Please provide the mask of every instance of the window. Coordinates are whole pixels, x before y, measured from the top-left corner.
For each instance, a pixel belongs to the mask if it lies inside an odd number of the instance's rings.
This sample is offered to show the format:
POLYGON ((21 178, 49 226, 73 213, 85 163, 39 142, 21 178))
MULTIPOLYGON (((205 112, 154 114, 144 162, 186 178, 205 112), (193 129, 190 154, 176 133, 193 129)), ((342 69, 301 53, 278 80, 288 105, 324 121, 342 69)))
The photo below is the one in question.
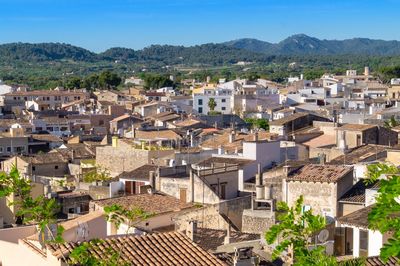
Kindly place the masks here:
POLYGON ((221 102, 224 103, 226 102, 226 99, 221 99, 221 102))
POLYGON ((368 256, 368 231, 362 230, 360 230, 359 233, 360 233, 359 242, 359 252, 360 256, 368 256))
POLYGON ((32 171, 35 171, 36 169, 36 167, 34 166, 32 166, 32 171))
POLYGON ((221 107, 221 110, 224 111, 226 110, 226 107, 221 107))
POLYGON ((203 108, 201 107, 199 107, 198 110, 199 113, 203 113, 203 108))
POLYGON ((198 105, 203 105, 203 99, 198 99, 198 105))
POLYGON ((11 152, 11 147, 7 147, 7 152, 11 152))
POLYGON ((58 165, 57 165, 53 167, 55 168, 53 169, 57 169, 55 170, 59 169, 58 165))
POLYGON ((356 139, 357 146, 361 146, 361 135, 359 134, 357 134, 356 139))
POLYGON ((0 153, 3 153, 3 147, 0 147, 0 153))

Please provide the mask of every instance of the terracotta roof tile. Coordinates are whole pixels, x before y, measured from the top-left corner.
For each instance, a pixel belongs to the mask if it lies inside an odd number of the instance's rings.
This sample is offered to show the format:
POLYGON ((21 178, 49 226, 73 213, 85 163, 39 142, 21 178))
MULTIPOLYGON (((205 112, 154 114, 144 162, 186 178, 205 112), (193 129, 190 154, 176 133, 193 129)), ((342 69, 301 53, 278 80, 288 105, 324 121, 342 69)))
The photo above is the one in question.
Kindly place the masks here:
MULTIPOLYGON (((215 251, 219 246, 224 245, 224 240, 227 234, 226 230, 220 230, 205 228, 197 228, 197 232, 194 235, 194 242, 204 249, 210 251, 215 251)), ((239 232, 231 231, 230 235, 231 239, 231 243, 236 243, 245 241, 260 240, 260 234, 252 234, 239 232)))
MULTIPOLYGON (((186 236, 177 232, 172 232, 168 233, 163 233, 147 235, 137 236, 116 237, 104 239, 98 242, 94 247, 89 249, 90 253, 99 258, 107 256, 106 250, 112 249, 116 250, 123 246, 121 257, 124 261, 133 265, 209 265, 226 265, 215 256, 207 252, 195 244, 186 236)), ((78 244, 76 243, 66 243, 59 246, 49 244, 49 248, 53 255, 60 259, 62 253, 66 258, 78 244)))
POLYGON ((294 172, 289 175, 288 181, 295 181, 318 182, 322 182, 335 183, 347 174, 353 170, 353 167, 345 166, 331 165, 308 164, 294 172))
POLYGON ((168 130, 156 130, 148 131, 136 130, 135 133, 135 138, 137 139, 150 140, 164 139, 171 140, 182 139, 182 137, 174 131, 172 130, 166 129, 168 130))
POLYGON ((375 205, 371 205, 369 206, 353 212, 349 214, 338 218, 338 223, 343 224, 364 228, 368 228, 368 215, 374 206, 375 205))
POLYGON ((354 186, 341 197, 339 201, 342 202, 361 203, 365 203, 365 191, 366 189, 375 188, 379 188, 379 182, 375 182, 371 184, 366 185, 364 181, 365 180, 359 180, 354 186))
POLYGON ((306 113, 295 113, 291 115, 277 120, 271 121, 269 124, 272 126, 280 126, 292 121, 293 121, 302 117, 305 117, 309 115, 306 113))
POLYGON ((356 148, 354 149, 350 152, 344 155, 337 157, 329 162, 331 164, 355 164, 359 162, 375 160, 383 158, 385 158, 387 154, 386 150, 390 147, 380 145, 376 145, 368 144, 369 145, 364 145, 356 148))
MULTIPOLYGON (((240 150, 242 147, 242 142, 245 141, 251 141, 255 138, 253 133, 248 134, 240 132, 236 133, 235 134, 235 138, 233 142, 231 143, 229 142, 229 138, 230 132, 225 132, 221 135, 216 135, 211 138, 208 139, 202 143, 201 143, 200 147, 207 149, 216 149, 220 146, 222 146, 225 150, 229 151, 233 151, 236 149, 240 150)), ((269 132, 264 131, 260 131, 259 133, 258 131, 258 140, 270 140, 274 139, 277 135, 269 132)))
POLYGON ((370 129, 376 127, 376 125, 362 124, 346 124, 338 128, 338 130, 358 131, 362 131, 370 129))
POLYGON ((129 179, 130 178, 139 179, 147 181, 149 181, 149 172, 152 171, 157 171, 158 166, 156 165, 147 164, 142 166, 141 166, 131 171, 125 171, 116 177, 119 178, 125 178, 129 179))
POLYGON ((127 196, 113 198, 93 201, 94 203, 102 207, 109 206, 114 204, 118 204, 127 209, 134 207, 143 209, 143 211, 152 213, 155 215, 171 212, 179 211, 190 208, 194 205, 190 203, 184 203, 175 197, 159 193, 154 193, 152 194, 143 194, 127 196))

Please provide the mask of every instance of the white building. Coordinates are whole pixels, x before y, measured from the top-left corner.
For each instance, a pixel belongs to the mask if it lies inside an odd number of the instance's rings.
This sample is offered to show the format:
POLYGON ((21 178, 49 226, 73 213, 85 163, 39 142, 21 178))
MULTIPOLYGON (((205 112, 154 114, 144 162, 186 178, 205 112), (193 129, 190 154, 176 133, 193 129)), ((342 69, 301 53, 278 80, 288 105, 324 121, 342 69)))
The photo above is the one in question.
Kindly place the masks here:
POLYGON ((217 87, 215 88, 204 88, 202 93, 193 93, 193 109, 200 114, 207 114, 210 110, 208 104, 211 98, 215 100, 216 106, 213 111, 220 112, 223 114, 229 114, 232 112, 231 103, 232 90, 217 87))

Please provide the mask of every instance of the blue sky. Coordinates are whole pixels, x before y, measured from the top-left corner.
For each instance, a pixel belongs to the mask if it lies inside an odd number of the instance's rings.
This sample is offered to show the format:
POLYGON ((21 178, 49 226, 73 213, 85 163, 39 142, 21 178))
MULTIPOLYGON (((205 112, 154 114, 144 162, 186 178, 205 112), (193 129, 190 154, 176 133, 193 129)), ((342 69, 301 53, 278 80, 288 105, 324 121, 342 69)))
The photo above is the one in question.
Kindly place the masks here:
POLYGON ((342 39, 356 37, 364 37, 391 40, 400 40, 400 20, 397 13, 400 9, 400 0, 247 0, 95 0, 0 0, 0 43, 17 42, 64 42, 83 47, 96 52, 117 46, 139 49, 152 44, 194 45, 210 42, 221 42, 241 38, 255 38, 271 42, 277 42, 293 34, 302 33, 319 38, 332 39, 342 39))

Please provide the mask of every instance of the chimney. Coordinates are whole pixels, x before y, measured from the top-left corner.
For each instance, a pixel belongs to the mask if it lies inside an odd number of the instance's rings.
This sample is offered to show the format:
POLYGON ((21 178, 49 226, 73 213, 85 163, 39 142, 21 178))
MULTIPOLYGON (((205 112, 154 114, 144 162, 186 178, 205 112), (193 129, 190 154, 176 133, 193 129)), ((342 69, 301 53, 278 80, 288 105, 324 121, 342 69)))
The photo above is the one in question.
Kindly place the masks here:
POLYGON ((283 173, 284 177, 288 177, 289 173, 289 166, 285 165, 283 168, 283 173))
POLYGON ((131 126, 132 134, 132 138, 136 138, 136 127, 135 129, 134 125, 131 126))
POLYGON ((194 202, 194 176, 193 171, 194 171, 190 165, 189 171, 190 187, 190 202, 194 202))
POLYGON ((229 135, 229 143, 233 143, 235 140, 235 131, 231 131, 229 135))
POLYGON ((117 148, 118 146, 118 137, 114 136, 112 138, 112 147, 117 148))
POLYGON ((194 241, 194 237, 197 232, 197 222, 196 220, 193 220, 189 221, 189 223, 188 228, 186 232, 186 233, 189 238, 193 241, 194 241))
POLYGON ((253 139, 254 137, 254 141, 258 141, 258 131, 255 131, 254 134, 253 139))
POLYGON ((155 172, 153 171, 149 171, 149 181, 151 188, 151 194, 153 194, 154 193, 156 184, 154 183, 156 183, 155 180, 155 172))
POLYGON ((264 193, 264 197, 267 201, 268 200, 272 198, 272 189, 273 189, 272 185, 265 185, 264 188, 265 189, 264 193))
POLYGON ((261 166, 262 165, 258 164, 258 173, 256 175, 256 199, 263 199, 264 197, 264 188, 262 179, 261 166))
POLYGON ((364 74, 365 76, 369 76, 370 75, 370 71, 368 66, 365 66, 364 70, 364 74))
POLYGON ((225 237, 224 240, 224 245, 229 244, 232 242, 231 231, 231 227, 228 223, 227 230, 227 232, 225 237))
POLYGON ((345 137, 345 131, 340 131, 339 133, 339 137, 337 145, 339 149, 343 150, 343 151, 347 150, 347 147, 345 137))

